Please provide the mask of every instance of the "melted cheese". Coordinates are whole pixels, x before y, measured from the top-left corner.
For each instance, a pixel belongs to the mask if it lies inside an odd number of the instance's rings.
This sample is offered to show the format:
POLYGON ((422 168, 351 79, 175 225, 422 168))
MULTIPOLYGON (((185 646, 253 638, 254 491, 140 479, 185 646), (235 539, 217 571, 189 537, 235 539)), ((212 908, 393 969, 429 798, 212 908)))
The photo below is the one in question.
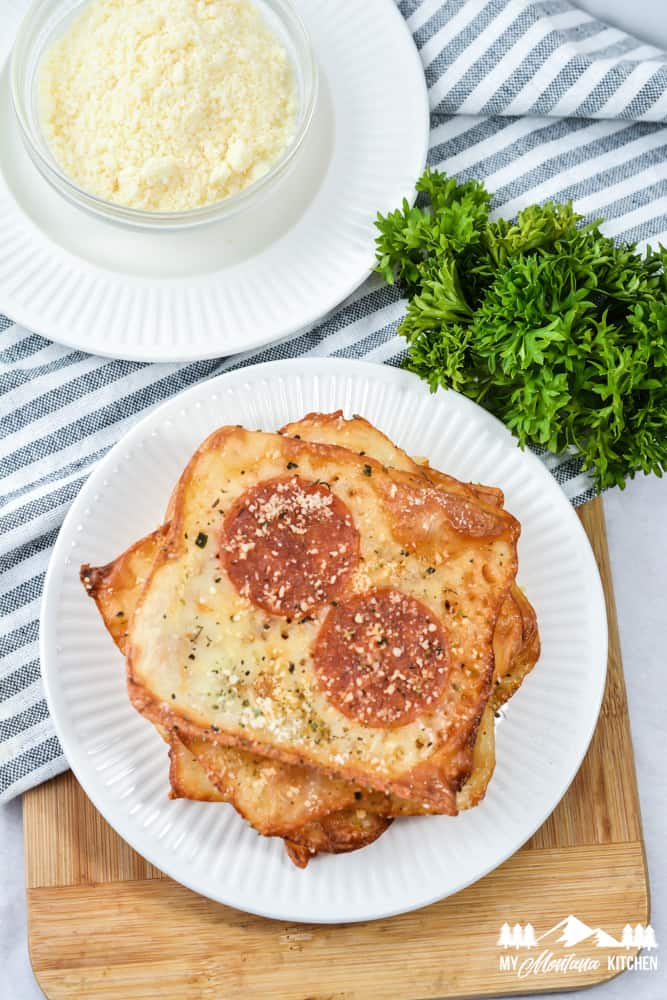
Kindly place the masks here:
POLYGON ((516 522, 503 512, 496 514, 496 535, 471 539, 454 526, 447 511, 434 521, 432 489, 421 481, 402 473, 390 474, 380 466, 359 456, 270 435, 229 428, 203 446, 181 482, 176 508, 177 538, 173 538, 171 557, 155 570, 132 626, 131 677, 169 712, 219 732, 298 755, 328 769, 366 774, 371 784, 384 777, 400 778, 427 761, 451 738, 457 747, 474 725, 492 664, 491 641, 498 607, 516 571, 516 522), (326 481, 351 512, 361 537, 361 560, 348 585, 352 594, 374 587, 392 586, 422 601, 443 623, 450 641, 450 675, 445 697, 433 712, 395 730, 363 726, 335 710, 318 684, 312 662, 312 648, 327 608, 290 622, 262 611, 236 590, 218 558, 218 536, 225 513, 240 495, 259 482, 284 475, 288 462, 298 462, 299 476, 326 481), (403 494, 410 496, 409 535, 414 544, 409 550, 401 526, 403 494), (421 538, 415 536, 415 510, 424 509, 421 538), (441 554, 434 566, 433 547, 441 554))

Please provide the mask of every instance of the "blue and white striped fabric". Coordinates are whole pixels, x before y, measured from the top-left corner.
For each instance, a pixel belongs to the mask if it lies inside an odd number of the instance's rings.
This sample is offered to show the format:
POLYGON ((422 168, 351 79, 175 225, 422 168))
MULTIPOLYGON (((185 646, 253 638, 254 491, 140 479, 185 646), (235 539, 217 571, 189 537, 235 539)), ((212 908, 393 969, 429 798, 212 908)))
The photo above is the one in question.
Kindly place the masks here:
MULTIPOLYGON (((400 5, 422 57, 430 92, 432 123, 429 162, 463 178, 478 177, 495 193, 494 207, 509 216, 530 202, 572 198, 577 209, 593 219, 604 215, 609 235, 642 243, 667 240, 667 55, 591 18, 564 0, 401 0, 400 5)), ((278 345, 235 358, 182 365, 153 365, 105 360, 64 349, 7 321, 0 321, 0 433, 2 440, 0 507, 0 589, 0 799, 7 799, 67 767, 50 722, 41 684, 38 651, 40 596, 49 554, 66 511, 94 465, 133 424, 159 402, 202 379, 240 365, 300 355, 357 357, 393 364, 401 363, 404 348, 396 333, 403 307, 396 292, 373 278, 348 301, 312 329, 278 345)), ((589 484, 574 462, 542 456, 574 504, 590 497, 589 484)))

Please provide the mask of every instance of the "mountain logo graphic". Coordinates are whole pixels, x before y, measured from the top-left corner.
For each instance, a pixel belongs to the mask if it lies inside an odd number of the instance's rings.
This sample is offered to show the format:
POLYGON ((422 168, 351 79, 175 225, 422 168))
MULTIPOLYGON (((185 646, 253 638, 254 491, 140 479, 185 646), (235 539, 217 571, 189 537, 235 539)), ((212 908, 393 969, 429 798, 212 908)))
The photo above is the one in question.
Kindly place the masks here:
POLYGON ((532 923, 510 925, 507 921, 500 929, 497 946, 506 949, 531 949, 545 944, 551 946, 558 944, 569 950, 586 941, 601 949, 640 948, 651 950, 658 947, 654 931, 650 924, 646 926, 638 924, 633 928, 629 923, 624 926, 620 941, 600 927, 592 927, 571 914, 538 936, 532 923))
POLYGON ((561 944, 567 948, 572 948, 590 938, 594 938, 598 947, 621 947, 621 942, 617 940, 600 928, 592 928, 575 916, 570 915, 542 934, 538 940, 561 944))

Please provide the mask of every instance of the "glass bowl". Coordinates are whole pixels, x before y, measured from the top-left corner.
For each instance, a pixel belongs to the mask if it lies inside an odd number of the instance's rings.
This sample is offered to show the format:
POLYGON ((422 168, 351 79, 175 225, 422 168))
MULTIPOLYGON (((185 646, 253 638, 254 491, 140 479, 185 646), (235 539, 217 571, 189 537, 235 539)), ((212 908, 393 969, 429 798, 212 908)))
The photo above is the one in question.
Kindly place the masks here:
POLYGON ((317 95, 318 75, 311 44, 304 25, 289 0, 253 0, 274 32, 284 44, 294 66, 299 106, 294 138, 268 172, 239 192, 208 205, 180 211, 152 211, 127 207, 106 200, 82 188, 60 168, 43 133, 39 116, 37 74, 44 53, 65 30, 91 0, 35 0, 22 21, 15 41, 10 68, 12 100, 24 142, 31 159, 45 179, 62 195, 78 206, 110 221, 131 227, 170 230, 179 230, 228 218, 256 203, 273 189, 292 165, 310 126, 317 95))

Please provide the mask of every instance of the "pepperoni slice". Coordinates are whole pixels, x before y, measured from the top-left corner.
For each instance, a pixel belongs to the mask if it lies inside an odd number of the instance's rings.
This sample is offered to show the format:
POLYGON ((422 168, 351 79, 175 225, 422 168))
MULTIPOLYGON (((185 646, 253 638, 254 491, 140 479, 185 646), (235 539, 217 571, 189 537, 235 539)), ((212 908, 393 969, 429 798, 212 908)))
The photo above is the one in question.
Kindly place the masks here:
POLYGON ((357 565, 359 554, 359 535, 347 506, 324 485, 307 481, 295 476, 288 479, 269 480, 250 489, 236 500, 224 521, 221 556, 228 574, 238 591, 259 607, 275 615, 289 616, 310 611, 326 603, 339 594, 357 565))
POLYGON ((346 716, 371 727, 393 728, 404 725, 433 708, 444 690, 448 671, 448 648, 445 633, 440 623, 427 606, 410 596, 389 588, 381 588, 356 595, 335 607, 328 613, 315 643, 314 662, 318 679, 330 702, 346 716))

